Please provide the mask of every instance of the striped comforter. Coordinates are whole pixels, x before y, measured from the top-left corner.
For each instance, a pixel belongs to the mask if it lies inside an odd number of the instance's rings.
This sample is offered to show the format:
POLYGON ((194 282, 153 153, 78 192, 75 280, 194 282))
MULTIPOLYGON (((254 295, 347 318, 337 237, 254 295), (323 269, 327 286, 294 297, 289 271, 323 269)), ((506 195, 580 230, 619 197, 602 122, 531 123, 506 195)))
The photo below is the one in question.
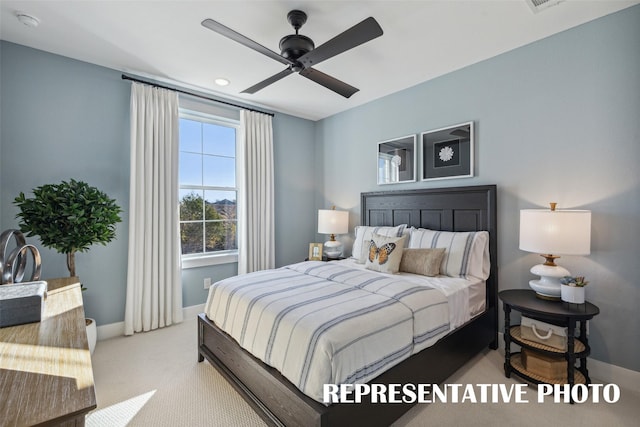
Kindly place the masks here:
POLYGON ((248 351, 269 365, 277 369, 304 393, 321 403, 323 384, 358 383, 367 382, 411 355, 431 345, 450 331, 448 300, 440 290, 405 281, 399 276, 386 275, 332 263, 309 261, 273 270, 260 271, 223 280, 211 287, 205 309, 207 316, 248 351))

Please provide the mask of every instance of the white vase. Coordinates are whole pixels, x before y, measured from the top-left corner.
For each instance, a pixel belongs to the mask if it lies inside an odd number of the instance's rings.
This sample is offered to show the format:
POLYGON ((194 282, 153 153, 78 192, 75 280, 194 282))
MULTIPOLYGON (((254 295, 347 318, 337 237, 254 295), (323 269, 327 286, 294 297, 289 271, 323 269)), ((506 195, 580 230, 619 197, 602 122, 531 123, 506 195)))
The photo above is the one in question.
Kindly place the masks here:
POLYGON ((585 287, 570 286, 562 284, 561 287, 561 300, 570 303, 581 304, 585 302, 585 287))
POLYGON ((90 318, 85 318, 86 326, 88 343, 91 356, 93 353, 96 345, 97 337, 97 329, 95 320, 90 318))

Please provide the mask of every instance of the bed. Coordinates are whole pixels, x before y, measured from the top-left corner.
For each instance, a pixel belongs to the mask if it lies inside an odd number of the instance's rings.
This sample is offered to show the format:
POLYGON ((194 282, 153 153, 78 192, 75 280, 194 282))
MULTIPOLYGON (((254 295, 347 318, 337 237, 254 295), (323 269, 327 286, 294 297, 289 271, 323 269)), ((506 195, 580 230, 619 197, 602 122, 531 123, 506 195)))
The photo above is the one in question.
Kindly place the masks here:
MULTIPOLYGON (((458 232, 487 231, 489 242, 490 273, 484 283, 484 310, 452 332, 447 333, 434 344, 406 358, 373 378, 368 382, 384 384, 428 384, 441 383, 476 354, 486 348, 497 349, 498 312, 497 307, 497 271, 496 186, 480 186, 363 193, 361 197, 361 226, 396 226, 402 224, 417 228, 458 232)), ((409 409, 412 404, 373 404, 367 401, 357 404, 336 403, 325 405, 305 394, 281 373, 239 346, 236 340, 221 329, 203 313, 198 317, 198 361, 206 359, 215 366, 268 424, 278 426, 331 426, 354 425, 355 420, 364 425, 389 425, 409 409)))

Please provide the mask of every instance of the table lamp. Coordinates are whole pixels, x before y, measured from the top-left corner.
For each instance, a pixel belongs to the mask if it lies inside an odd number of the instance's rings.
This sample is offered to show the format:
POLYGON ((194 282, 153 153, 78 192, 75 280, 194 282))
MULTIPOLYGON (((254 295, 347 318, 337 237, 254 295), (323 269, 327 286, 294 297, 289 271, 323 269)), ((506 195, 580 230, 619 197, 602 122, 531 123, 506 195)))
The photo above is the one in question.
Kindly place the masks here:
POLYGON ((331 235, 328 241, 324 243, 323 250, 324 255, 330 259, 335 259, 341 257, 343 250, 342 243, 335 240, 335 234, 346 234, 348 231, 348 211, 340 211, 336 210, 334 205, 331 210, 324 210, 322 209, 318 211, 318 233, 331 235))
POLYGON ((560 282, 561 277, 570 275, 569 271, 554 262, 561 255, 589 255, 590 248, 591 212, 587 210, 556 210, 556 203, 551 203, 551 208, 547 210, 537 209, 520 210, 520 219, 519 248, 525 251, 539 253, 546 261, 531 268, 530 272, 541 277, 537 280, 531 280, 529 284, 539 298, 555 300, 560 300, 561 291, 560 282))

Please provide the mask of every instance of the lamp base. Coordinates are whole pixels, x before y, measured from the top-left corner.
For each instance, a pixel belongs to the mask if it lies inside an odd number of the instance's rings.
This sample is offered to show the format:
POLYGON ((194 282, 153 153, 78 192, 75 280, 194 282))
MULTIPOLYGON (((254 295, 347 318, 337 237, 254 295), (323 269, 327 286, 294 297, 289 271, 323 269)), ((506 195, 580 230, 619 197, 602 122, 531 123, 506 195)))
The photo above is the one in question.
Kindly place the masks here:
POLYGON ((536 297, 542 299, 556 301, 560 301, 560 287, 557 288, 557 292, 555 288, 542 285, 539 284, 540 280, 531 280, 529 283, 530 287, 536 292, 536 297))
POLYGON ((341 242, 334 240, 329 240, 324 243, 323 250, 324 255, 329 259, 336 259, 341 257, 343 252, 343 246, 341 242))
POLYGON ((569 271, 560 266, 554 265, 539 264, 531 268, 531 273, 541 276, 539 280, 531 280, 529 283, 530 287, 535 291, 538 298, 550 300, 555 300, 559 301, 561 296, 561 285, 560 280, 562 277, 570 275, 569 271))

